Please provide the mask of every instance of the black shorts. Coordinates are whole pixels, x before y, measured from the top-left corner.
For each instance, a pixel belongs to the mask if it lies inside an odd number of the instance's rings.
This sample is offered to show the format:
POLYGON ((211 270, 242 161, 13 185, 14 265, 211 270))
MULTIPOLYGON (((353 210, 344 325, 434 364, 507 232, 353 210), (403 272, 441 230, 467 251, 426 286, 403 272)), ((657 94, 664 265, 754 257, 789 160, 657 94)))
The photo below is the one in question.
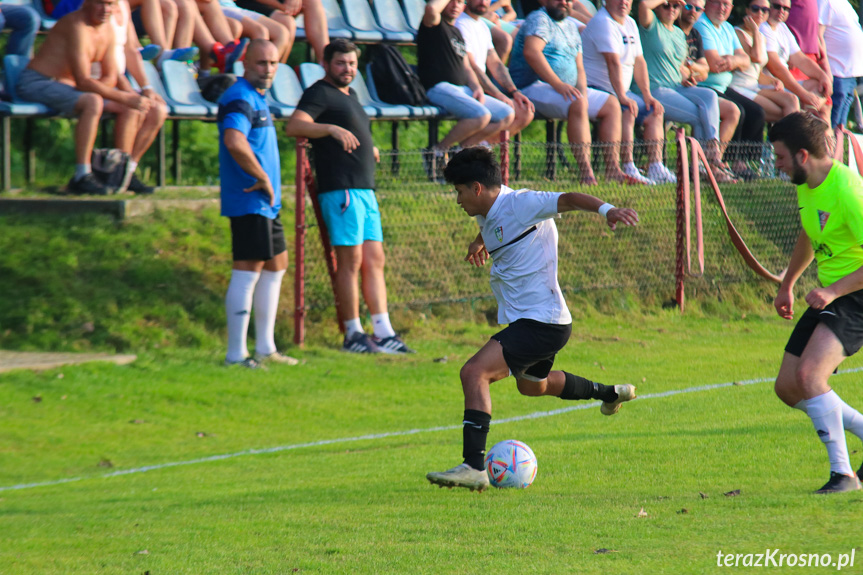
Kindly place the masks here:
POLYGON ((273 7, 253 0, 237 0, 236 3, 240 8, 250 10, 262 14, 269 17, 275 10, 273 7))
POLYGON ((282 223, 278 214, 274 220, 260 214, 250 214, 230 218, 231 225, 233 261, 267 261, 279 254, 286 251, 286 243, 282 223))
POLYGON ((536 381, 544 380, 548 375, 553 365, 556 354, 565 346, 571 334, 571 324, 562 325, 548 324, 529 319, 519 319, 491 337, 502 345, 504 360, 515 378, 524 378, 536 381))
POLYGON ((863 290, 859 290, 838 298, 829 304, 822 310, 808 308, 796 325, 785 348, 789 354, 800 357, 818 323, 824 323, 837 337, 841 343, 846 357, 853 356, 863 345, 863 290))

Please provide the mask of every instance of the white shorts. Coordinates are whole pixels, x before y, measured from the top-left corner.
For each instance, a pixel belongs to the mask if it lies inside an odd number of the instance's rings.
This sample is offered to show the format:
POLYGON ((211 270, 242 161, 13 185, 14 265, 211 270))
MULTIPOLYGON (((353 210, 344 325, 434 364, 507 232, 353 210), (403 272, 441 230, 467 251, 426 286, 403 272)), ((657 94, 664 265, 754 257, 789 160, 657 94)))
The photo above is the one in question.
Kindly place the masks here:
MULTIPOLYGON (((536 111, 546 118, 557 119, 566 119, 572 101, 567 100, 554 89, 550 84, 538 80, 520 91, 534 103, 536 111)), ((596 119, 601 109, 605 104, 610 96, 610 94, 589 87, 587 91, 588 105, 588 115, 590 119, 596 119)))
POLYGON ((226 16, 236 20, 241 21, 245 17, 249 18, 255 21, 259 20, 264 15, 257 12, 250 10, 237 7, 228 7, 222 6, 222 10, 225 15, 226 16))

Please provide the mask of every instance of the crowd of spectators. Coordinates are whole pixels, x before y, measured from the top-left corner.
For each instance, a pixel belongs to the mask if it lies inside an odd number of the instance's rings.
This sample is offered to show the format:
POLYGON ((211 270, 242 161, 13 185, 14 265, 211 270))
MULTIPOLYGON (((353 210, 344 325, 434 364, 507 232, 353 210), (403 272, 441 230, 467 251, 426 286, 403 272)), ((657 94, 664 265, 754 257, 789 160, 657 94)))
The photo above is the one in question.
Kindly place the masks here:
MULTIPOLYGON (((429 169, 443 165, 451 149, 495 141, 504 129, 515 135, 537 118, 565 120, 568 141, 584 185, 597 183, 590 158, 593 140, 603 143, 604 179, 638 185, 675 182, 675 175, 664 163, 662 144, 669 122, 690 126, 693 136, 704 142, 711 168, 720 182, 754 178, 766 126, 795 111, 809 110, 834 128, 845 125, 863 69, 863 33, 858 16, 848 0, 749 0, 736 28, 728 21, 734 7, 731 0, 640 0, 605 0, 599 9, 587 0, 520 0, 520 15, 508 0, 428 0, 416 36, 417 72, 430 100, 457 121, 427 153, 429 169), (636 132, 644 143, 646 163, 637 167, 633 151, 636 132), (735 147, 743 153, 727 154, 730 142, 753 145, 735 147)), ((134 176, 134 168, 167 117, 165 103, 150 89, 141 62, 151 59, 158 68, 167 60, 198 60, 199 75, 229 71, 242 57, 248 40, 267 39, 276 47, 280 62, 286 62, 297 35, 297 17, 303 15, 306 37, 319 62, 329 41, 326 13, 320 0, 41 0, 46 15, 59 19, 36 54, 32 51, 41 20, 33 7, 0 1, 0 27, 11 29, 4 51, 32 59, 21 79, 18 94, 79 120, 76 130, 76 170, 68 188, 75 193, 105 193, 90 175, 89 158, 102 112, 116 114, 115 146, 127 152, 132 160, 126 183, 141 194, 153 190, 134 176)))

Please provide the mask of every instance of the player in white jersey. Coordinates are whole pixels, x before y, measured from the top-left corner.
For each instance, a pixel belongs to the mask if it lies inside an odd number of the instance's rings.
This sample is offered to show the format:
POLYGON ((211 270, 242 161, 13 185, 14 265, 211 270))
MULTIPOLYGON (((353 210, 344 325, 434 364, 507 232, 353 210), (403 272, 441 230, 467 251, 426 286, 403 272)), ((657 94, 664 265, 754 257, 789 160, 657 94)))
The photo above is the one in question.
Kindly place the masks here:
POLYGON ((476 218, 481 230, 469 247, 465 261, 480 267, 491 257, 491 286, 498 304, 498 322, 509 325, 497 334, 462 367, 460 374, 465 400, 463 436, 463 463, 448 471, 427 473, 427 479, 435 485, 483 490, 490 484, 483 463, 491 418, 490 384, 513 374, 521 394, 529 396, 555 396, 567 400, 600 399, 602 414, 611 415, 617 412, 621 403, 635 398, 635 386, 628 384, 608 386, 562 371, 551 371, 556 355, 570 338, 572 320, 557 279, 558 254, 557 247, 558 234, 553 218, 559 213, 576 210, 599 212, 613 230, 618 223, 632 227, 638 223, 637 212, 628 208, 617 208, 593 196, 580 193, 559 193, 512 189, 501 184, 501 170, 491 151, 485 147, 470 147, 454 155, 444 171, 445 179, 456 187, 458 203, 468 215, 476 218))

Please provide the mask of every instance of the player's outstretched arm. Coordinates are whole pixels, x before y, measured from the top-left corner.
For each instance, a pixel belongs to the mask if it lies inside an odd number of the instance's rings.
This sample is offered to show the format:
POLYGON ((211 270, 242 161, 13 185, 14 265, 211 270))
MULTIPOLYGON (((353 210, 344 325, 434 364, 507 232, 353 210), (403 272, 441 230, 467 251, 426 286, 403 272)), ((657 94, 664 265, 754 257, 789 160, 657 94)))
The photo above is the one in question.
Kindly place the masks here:
POLYGON ((574 192, 562 194, 558 200, 558 213, 577 210, 597 212, 605 216, 608 224, 612 230, 616 229, 617 222, 628 226, 636 226, 639 220, 636 211, 630 208, 618 208, 604 202, 600 199, 591 195, 574 192))
POLYGON ((489 257, 488 251, 486 249, 481 233, 471 242, 468 248, 468 252, 464 260, 478 267, 482 267, 489 257))

